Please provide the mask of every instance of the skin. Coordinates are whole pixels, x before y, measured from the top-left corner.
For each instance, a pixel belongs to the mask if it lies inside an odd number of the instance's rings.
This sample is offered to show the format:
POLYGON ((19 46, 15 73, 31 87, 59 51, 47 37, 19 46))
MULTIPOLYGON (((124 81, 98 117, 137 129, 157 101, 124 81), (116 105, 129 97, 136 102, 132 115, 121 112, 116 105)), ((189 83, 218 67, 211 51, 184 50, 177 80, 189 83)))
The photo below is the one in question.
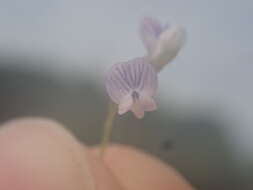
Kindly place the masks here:
POLYGON ((115 145, 109 146, 103 159, 98 156, 98 147, 88 147, 82 144, 58 123, 50 120, 38 118, 26 118, 24 119, 19 119, 8 122, 2 125, 0 129, 0 189, 11 190, 55 190, 59 189, 64 190, 122 190, 138 190, 142 189, 149 190, 169 190, 192 190, 192 188, 175 170, 153 157, 134 148, 120 145, 115 145))

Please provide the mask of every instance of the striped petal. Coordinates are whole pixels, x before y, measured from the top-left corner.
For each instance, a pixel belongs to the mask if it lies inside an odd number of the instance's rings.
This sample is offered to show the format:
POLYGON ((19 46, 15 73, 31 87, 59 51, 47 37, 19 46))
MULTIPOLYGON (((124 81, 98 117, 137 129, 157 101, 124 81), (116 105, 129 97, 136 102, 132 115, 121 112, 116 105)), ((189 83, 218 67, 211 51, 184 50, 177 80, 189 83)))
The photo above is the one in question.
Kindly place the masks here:
POLYGON ((137 58, 127 62, 119 63, 113 65, 108 74, 107 79, 106 85, 107 91, 112 100, 117 104, 119 104, 119 108, 118 113, 123 114, 129 110, 133 111, 138 118, 142 118, 144 115, 144 111, 151 111, 157 108, 152 99, 156 92, 158 84, 157 74, 154 69, 153 66, 148 63, 147 64, 147 60, 144 56, 143 58, 137 58))

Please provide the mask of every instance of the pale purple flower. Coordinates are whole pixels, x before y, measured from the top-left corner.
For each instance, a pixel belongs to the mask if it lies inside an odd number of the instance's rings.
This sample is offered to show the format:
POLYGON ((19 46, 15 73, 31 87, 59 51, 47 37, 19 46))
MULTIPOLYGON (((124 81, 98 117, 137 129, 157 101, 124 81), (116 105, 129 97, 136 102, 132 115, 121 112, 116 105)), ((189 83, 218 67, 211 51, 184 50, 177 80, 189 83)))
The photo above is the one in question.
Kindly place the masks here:
POLYGON ((112 100, 118 105, 118 114, 123 114, 130 110, 134 113, 137 118, 143 118, 145 111, 152 111, 156 109, 156 104, 152 98, 155 94, 157 89, 158 83, 157 74, 154 69, 152 65, 148 63, 148 60, 144 57, 142 58, 137 58, 127 62, 118 63, 113 65, 108 74, 106 84, 107 91, 112 100))
POLYGON ((134 59, 127 62, 118 63, 112 66, 108 74, 106 83, 107 91, 113 102, 118 103, 118 113, 121 115, 131 110, 137 118, 143 118, 145 111, 152 111, 156 109, 156 104, 153 99, 157 89, 158 84, 157 73, 168 63, 175 57, 185 42, 186 34, 185 30, 181 27, 178 26, 174 27, 170 27, 167 25, 161 25, 160 22, 152 18, 146 18, 142 20, 140 27, 140 36, 147 51, 147 55, 143 57, 134 59))
POLYGON ((144 45, 146 48, 148 52, 148 56, 150 60, 151 64, 153 64, 156 70, 159 71, 163 68, 164 64, 165 65, 174 59, 183 45, 185 41, 186 37, 186 34, 185 29, 179 26, 174 26, 162 25, 158 20, 151 18, 144 18, 141 23, 140 26, 140 36, 144 45))

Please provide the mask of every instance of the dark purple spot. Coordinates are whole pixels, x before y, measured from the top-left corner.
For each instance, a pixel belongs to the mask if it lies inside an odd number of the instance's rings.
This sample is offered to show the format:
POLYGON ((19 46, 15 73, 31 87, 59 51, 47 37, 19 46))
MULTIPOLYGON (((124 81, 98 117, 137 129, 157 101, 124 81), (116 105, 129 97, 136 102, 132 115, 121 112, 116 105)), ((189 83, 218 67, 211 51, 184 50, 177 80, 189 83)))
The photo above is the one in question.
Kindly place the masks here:
POLYGON ((136 102, 139 98, 139 93, 135 91, 133 91, 132 94, 133 102, 136 102))

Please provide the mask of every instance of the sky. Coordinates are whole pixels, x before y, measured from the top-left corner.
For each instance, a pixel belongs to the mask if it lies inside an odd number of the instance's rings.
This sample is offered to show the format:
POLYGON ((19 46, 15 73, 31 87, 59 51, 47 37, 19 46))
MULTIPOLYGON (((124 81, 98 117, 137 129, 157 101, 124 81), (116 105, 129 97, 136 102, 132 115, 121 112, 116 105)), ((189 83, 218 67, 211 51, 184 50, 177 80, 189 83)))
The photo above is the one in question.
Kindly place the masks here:
MULTIPOLYGON (((131 0, 124 1, 120 0, 109 0, 103 1, 91 0, 0 0, 0 51, 9 51, 16 50, 32 54, 38 53, 54 55, 66 60, 73 60, 71 67, 80 65, 84 66, 84 73, 88 67, 103 70, 116 62, 128 60, 138 56, 142 56, 145 52, 138 35, 139 20, 145 16, 153 16, 165 23, 185 26, 188 35, 186 45, 170 66, 160 73, 160 93, 165 100, 167 95, 174 96, 183 107, 187 105, 202 102, 213 102, 221 107, 224 112, 224 117, 233 118, 236 122, 228 128, 236 142, 237 149, 253 156, 253 150, 251 146, 253 137, 253 99, 253 90, 252 86, 253 76, 253 67, 252 63, 253 57, 253 27, 252 23, 253 15, 253 1, 249 0, 240 1, 236 0, 131 0)), ((58 62, 57 68, 70 68, 65 62, 58 62)))

